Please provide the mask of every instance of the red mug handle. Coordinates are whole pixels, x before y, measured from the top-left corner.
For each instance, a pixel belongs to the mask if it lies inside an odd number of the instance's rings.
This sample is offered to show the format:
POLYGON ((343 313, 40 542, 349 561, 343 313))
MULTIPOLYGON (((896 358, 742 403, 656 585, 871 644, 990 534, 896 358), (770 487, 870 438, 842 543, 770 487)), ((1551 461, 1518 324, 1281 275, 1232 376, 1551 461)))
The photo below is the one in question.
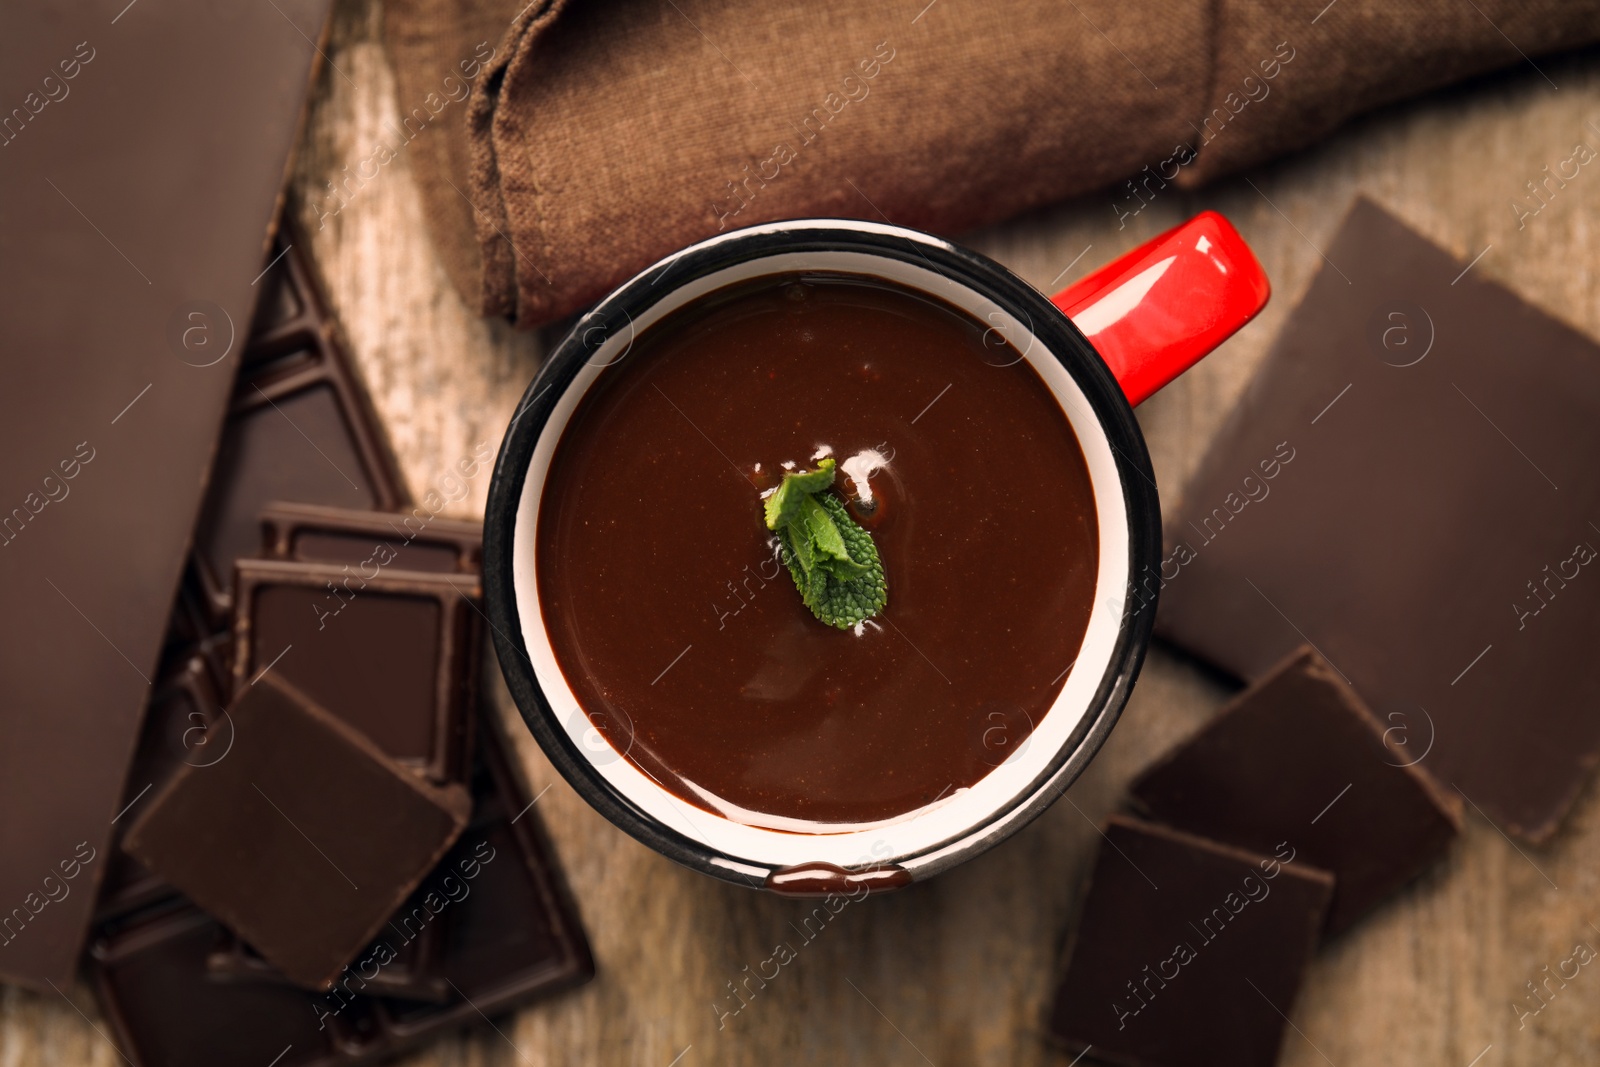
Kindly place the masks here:
POLYGON ((1077 325, 1105 361, 1132 406, 1139 404, 1209 353, 1249 321, 1264 307, 1270 295, 1270 284, 1258 261, 1234 227, 1222 215, 1208 210, 1127 253, 1054 296, 1051 301, 1077 325))

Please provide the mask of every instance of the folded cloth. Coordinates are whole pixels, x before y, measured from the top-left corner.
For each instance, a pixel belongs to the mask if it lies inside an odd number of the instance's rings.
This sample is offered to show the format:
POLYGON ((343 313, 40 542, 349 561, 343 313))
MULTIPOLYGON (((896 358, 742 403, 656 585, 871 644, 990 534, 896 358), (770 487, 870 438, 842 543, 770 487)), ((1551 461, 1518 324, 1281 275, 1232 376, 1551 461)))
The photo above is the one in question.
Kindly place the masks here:
POLYGON ((616 0, 604 4, 538 0, 389 0, 384 20, 414 159, 435 239, 451 275, 470 304, 531 328, 580 309, 659 257, 718 232, 781 218, 840 215, 953 233, 1121 181, 1107 207, 1124 221, 1170 183, 1189 187, 1311 142, 1362 110, 1546 52, 1600 40, 1600 0, 1072 0, 905 1, 881 6, 826 0, 754 7, 727 0, 616 0), (447 76, 470 86, 470 104, 434 107, 447 76))
POLYGON ((1215 73, 1204 117, 1196 118, 1198 161, 1179 181, 1193 186, 1316 141, 1356 114, 1498 68, 1515 65, 1541 70, 1530 57, 1600 41, 1600 3, 1595 0, 1332 0, 1219 0, 1213 33, 1215 73), (1273 58, 1282 41, 1296 52, 1281 76, 1264 86, 1260 61, 1273 58))

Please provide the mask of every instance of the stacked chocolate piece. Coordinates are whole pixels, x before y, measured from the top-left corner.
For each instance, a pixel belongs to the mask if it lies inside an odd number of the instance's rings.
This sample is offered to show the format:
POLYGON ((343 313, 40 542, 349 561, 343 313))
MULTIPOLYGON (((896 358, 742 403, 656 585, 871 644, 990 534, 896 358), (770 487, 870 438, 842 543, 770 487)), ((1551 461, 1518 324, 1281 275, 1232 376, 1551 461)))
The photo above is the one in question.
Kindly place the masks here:
POLYGON ((1434 785, 1320 654, 1306 646, 1240 695, 1200 732, 1136 778, 1130 792, 1140 818, 1113 816, 1094 870, 1051 1019, 1052 1032, 1070 1047, 1115 1062, 1135 1064, 1270 1064, 1275 1062, 1302 975, 1321 939, 1339 933, 1437 859, 1460 829, 1460 802, 1434 785))
POLYGON ((1600 757, 1599 679, 1585 665, 1600 625, 1600 583, 1584 577, 1600 543, 1600 487, 1586 467, 1600 445, 1600 347, 1412 231, 1371 202, 1360 200, 1327 252, 1326 263, 1203 463, 1167 531, 1166 559, 1142 584, 1160 589, 1159 634, 1252 685, 1206 728, 1137 778, 1130 793, 1145 822, 1118 817, 1108 827, 1053 1010, 1051 1030, 1069 1047, 1110 1061, 1151 1065, 1273 1063, 1302 974, 1319 938, 1339 934, 1444 853, 1467 805, 1505 833, 1537 844, 1551 839, 1600 757))
MULTIPOLYGON (((480 607, 481 530, 437 515, 446 500, 437 492, 414 504, 293 236, 275 247, 195 538, 193 555, 167 634, 162 671, 126 789, 116 852, 99 904, 88 964, 120 1049, 139 1067, 259 1061, 285 1067, 377 1060, 437 1032, 588 980, 594 971, 587 943, 532 804, 476 691, 484 651, 480 607)), ((464 485, 487 461, 481 454, 464 459, 450 481, 464 485)))

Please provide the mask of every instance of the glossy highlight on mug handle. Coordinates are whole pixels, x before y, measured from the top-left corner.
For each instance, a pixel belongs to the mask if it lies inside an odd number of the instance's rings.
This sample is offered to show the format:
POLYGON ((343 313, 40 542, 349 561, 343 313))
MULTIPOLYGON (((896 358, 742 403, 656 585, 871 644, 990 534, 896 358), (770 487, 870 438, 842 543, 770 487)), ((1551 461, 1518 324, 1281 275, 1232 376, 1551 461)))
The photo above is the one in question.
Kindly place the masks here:
POLYGON ((1220 214, 1208 210, 1127 253, 1052 297, 1052 302, 1071 319, 1104 359, 1131 405, 1138 405, 1218 346, 1257 315, 1270 297, 1270 284, 1257 259, 1232 225, 1220 214))

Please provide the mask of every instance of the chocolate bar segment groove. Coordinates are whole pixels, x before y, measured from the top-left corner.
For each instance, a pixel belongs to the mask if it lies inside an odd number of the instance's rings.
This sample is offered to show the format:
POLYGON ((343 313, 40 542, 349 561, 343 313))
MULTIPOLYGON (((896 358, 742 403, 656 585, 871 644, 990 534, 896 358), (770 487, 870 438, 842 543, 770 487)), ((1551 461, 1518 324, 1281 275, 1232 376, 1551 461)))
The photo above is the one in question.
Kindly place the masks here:
POLYGON ((313 283, 311 266, 303 259, 304 240, 296 238, 262 284, 272 281, 286 291, 263 293, 264 330, 246 344, 209 490, 195 533, 195 569, 214 621, 225 621, 232 605, 231 571, 234 559, 256 555, 260 547, 260 513, 269 502, 280 501, 395 511, 411 501, 404 479, 351 356, 313 283))
POLYGON ((356 565, 380 559, 399 570, 457 574, 473 580, 459 583, 476 597, 482 558, 482 523, 435 517, 424 520, 414 515, 346 509, 306 504, 272 503, 261 511, 263 554, 271 558, 356 565))

